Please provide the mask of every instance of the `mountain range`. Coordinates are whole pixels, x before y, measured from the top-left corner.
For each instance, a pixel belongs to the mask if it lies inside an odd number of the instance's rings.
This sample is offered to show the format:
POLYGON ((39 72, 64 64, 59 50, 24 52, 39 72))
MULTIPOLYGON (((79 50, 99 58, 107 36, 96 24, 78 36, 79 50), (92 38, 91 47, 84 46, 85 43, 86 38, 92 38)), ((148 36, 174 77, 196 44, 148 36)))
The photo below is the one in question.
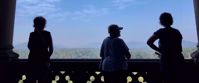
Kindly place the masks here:
MULTIPOLYGON (((140 42, 132 41, 130 42, 126 42, 127 46, 130 48, 149 48, 145 42, 140 42)), ((196 47, 197 44, 198 43, 194 42, 183 40, 182 42, 182 46, 183 48, 187 48, 196 47)), ((84 46, 78 48, 100 48, 101 44, 102 43, 91 43, 84 46)), ((15 45, 14 44, 14 49, 29 49, 27 47, 27 43, 23 43, 15 45)), ((68 48, 63 46, 64 45, 54 44, 54 48, 68 48)))

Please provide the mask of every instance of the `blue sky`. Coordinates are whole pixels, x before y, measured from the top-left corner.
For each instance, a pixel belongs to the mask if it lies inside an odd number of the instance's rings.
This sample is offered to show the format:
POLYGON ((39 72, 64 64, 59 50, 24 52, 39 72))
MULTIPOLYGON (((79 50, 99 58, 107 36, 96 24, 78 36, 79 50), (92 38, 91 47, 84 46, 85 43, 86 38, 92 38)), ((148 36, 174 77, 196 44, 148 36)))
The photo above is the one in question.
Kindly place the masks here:
POLYGON ((174 27, 180 30, 183 36, 184 40, 196 42, 197 41, 195 24, 195 20, 193 8, 193 4, 192 0, 17 0, 16 16, 15 21, 14 42, 13 40, 14 45, 23 43, 28 42, 29 33, 33 30, 33 25, 32 21, 35 16, 43 16, 47 19, 47 23, 46 30, 50 31, 53 38, 54 44, 70 48, 71 47, 85 47, 91 44, 101 43, 106 36, 108 36, 107 27, 111 24, 117 24, 125 28, 121 31, 122 37, 126 42, 136 41, 137 42, 145 42, 153 33, 153 32, 162 27, 159 24, 159 15, 163 12, 169 12, 173 15, 174 19, 174 23, 173 27, 174 27))

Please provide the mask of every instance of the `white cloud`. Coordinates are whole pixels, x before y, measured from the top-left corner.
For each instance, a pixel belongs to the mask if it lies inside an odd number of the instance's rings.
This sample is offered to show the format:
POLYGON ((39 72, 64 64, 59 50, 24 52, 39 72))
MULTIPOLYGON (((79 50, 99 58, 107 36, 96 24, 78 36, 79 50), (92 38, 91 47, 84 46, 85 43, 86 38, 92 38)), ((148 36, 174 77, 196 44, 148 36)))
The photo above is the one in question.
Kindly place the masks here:
POLYGON ((65 2, 64 0, 17 0, 17 14, 18 16, 22 16, 24 17, 29 16, 34 17, 40 15, 38 16, 43 16, 54 19, 55 17, 58 20, 70 19, 73 20, 89 20, 95 17, 101 16, 106 14, 108 13, 108 9, 106 8, 96 8, 95 6, 91 6, 77 10, 73 10, 69 11, 63 10, 63 6, 62 8, 59 4, 65 2))
POLYGON ((113 5, 120 9, 123 9, 129 6, 134 2, 137 0, 113 0, 112 3, 113 1, 113 5))
POLYGON ((59 12, 60 9, 59 8, 56 3, 60 2, 62 0, 17 0, 17 15, 22 16, 33 16, 40 15, 47 16, 53 14, 57 12, 59 12))
POLYGON ((109 9, 107 8, 95 8, 94 6, 90 6, 90 7, 82 9, 83 10, 76 11, 72 13, 72 19, 75 20, 79 20, 80 19, 85 20, 89 20, 96 17, 108 14, 109 13, 109 9))

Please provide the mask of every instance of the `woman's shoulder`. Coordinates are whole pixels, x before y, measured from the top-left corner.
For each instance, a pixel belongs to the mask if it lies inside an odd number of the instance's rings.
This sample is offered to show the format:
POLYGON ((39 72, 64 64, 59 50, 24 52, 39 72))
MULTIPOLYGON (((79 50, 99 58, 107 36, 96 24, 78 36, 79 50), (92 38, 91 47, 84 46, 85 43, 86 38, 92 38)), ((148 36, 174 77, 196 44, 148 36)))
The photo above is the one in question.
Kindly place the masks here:
POLYGON ((48 31, 44 30, 42 33, 45 35, 50 35, 52 34, 48 31))
POLYGON ((122 38, 114 38, 114 42, 123 43, 124 42, 122 38))
POLYGON ((124 41, 120 38, 116 38, 106 37, 104 40, 104 42, 107 41, 119 42, 123 42, 124 41))
POLYGON ((155 32, 161 32, 166 30, 166 28, 160 28, 155 32))
POLYGON ((159 35, 165 32, 166 29, 164 28, 160 28, 154 32, 154 35, 159 35))
POLYGON ((32 31, 34 32, 30 32, 30 35, 33 35, 37 32, 32 31))
POLYGON ((177 29, 175 28, 171 28, 173 29, 173 31, 177 32, 181 32, 177 29))
POLYGON ((50 31, 45 30, 42 32, 46 33, 50 33, 50 31))
POLYGON ((115 40, 122 41, 123 41, 123 39, 118 37, 119 38, 115 38, 115 40))

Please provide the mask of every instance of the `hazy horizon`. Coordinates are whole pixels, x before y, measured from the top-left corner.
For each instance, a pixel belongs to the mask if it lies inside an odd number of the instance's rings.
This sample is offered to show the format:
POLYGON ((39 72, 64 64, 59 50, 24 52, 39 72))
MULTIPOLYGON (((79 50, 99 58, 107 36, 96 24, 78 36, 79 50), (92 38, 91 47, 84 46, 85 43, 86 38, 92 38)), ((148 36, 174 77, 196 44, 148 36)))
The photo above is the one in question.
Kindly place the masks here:
POLYGON ((47 20, 46 30, 50 31, 52 35, 54 45, 58 45, 62 46, 66 48, 72 48, 85 47, 91 44, 95 45, 97 43, 101 43, 104 38, 108 36, 107 27, 111 24, 117 24, 125 28, 121 32, 121 38, 126 42, 145 42, 153 33, 153 32, 162 27, 159 23, 159 15, 163 12, 169 12, 173 15, 174 21, 173 27, 181 31, 184 40, 193 42, 197 42, 197 37, 196 32, 194 12, 193 6, 193 2, 189 0, 129 0, 86 0, 82 1, 78 0, 17 0, 15 25, 14 36, 14 41, 13 39, 14 46, 23 43, 28 42, 29 33, 33 31, 33 24, 32 20, 37 16, 44 16, 47 20))

